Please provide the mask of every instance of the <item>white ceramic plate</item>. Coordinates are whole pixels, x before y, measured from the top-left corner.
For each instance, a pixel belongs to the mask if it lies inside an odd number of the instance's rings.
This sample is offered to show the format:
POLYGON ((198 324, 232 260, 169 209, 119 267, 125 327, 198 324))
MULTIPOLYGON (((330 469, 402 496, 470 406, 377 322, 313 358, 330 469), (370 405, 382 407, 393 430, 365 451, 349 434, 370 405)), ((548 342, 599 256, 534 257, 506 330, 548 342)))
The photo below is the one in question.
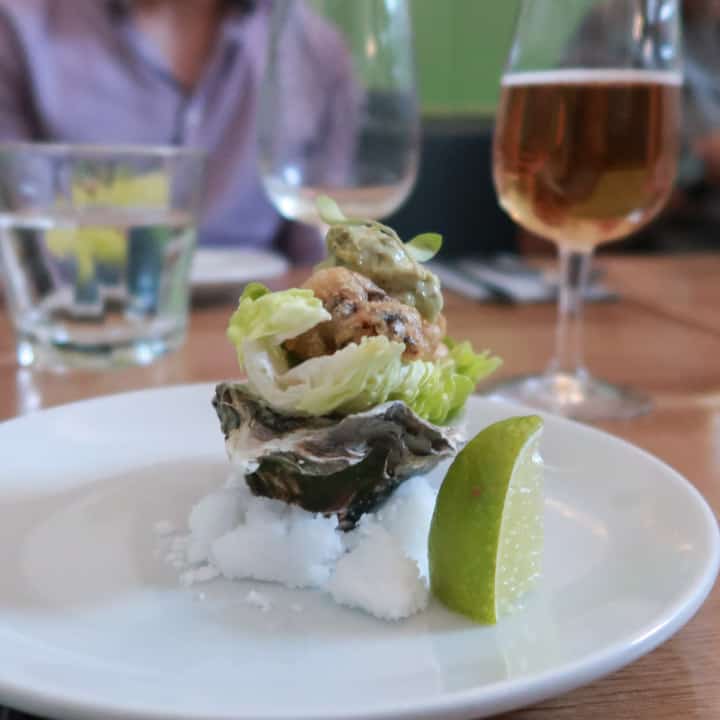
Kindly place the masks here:
POLYGON ((282 274, 290 268, 286 258, 273 252, 240 249, 202 248, 195 250, 191 268, 191 283, 194 290, 208 290, 241 285, 251 281, 268 279, 282 274))
MULTIPOLYGON (((0 425, 0 703, 63 718, 438 718, 470 718, 504 711, 566 691, 627 664, 667 639, 694 614, 711 588, 718 569, 719 545, 717 523, 702 497, 677 473, 647 454, 615 438, 564 420, 548 416, 543 444, 546 463, 546 573, 539 589, 528 597, 525 610, 493 627, 479 627, 437 605, 405 622, 389 624, 335 605, 318 593, 262 586, 274 607, 266 613, 243 602, 251 585, 220 580, 185 589, 157 552, 156 520, 182 523, 192 502, 225 477, 225 459, 221 435, 210 404, 211 386, 189 386, 103 398, 42 412, 0 425)), ((516 413, 519 408, 475 398, 469 403, 468 423, 471 433, 493 420, 516 413)))

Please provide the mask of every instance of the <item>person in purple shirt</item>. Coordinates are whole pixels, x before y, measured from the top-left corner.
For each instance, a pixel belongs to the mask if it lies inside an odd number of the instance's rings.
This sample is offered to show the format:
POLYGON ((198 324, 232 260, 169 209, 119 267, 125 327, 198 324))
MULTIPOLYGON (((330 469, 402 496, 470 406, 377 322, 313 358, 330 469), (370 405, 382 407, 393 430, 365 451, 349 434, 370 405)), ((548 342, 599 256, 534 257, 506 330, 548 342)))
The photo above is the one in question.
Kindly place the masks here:
MULTIPOLYGON (((269 31, 272 0, 0 0, 0 141, 25 140, 43 142, 196 145, 208 153, 207 195, 200 228, 200 243, 280 250, 296 262, 314 262, 322 253, 322 243, 315 229, 282 220, 264 193, 257 166, 256 115, 269 31)), ((308 133, 322 134, 329 106, 341 109, 335 98, 339 74, 346 70, 337 36, 324 24, 314 23, 303 36, 306 41, 293 52, 293 76, 303 80, 293 91, 298 93, 299 107, 312 114, 301 123, 308 133)), ((329 126, 342 127, 341 120, 329 126)))

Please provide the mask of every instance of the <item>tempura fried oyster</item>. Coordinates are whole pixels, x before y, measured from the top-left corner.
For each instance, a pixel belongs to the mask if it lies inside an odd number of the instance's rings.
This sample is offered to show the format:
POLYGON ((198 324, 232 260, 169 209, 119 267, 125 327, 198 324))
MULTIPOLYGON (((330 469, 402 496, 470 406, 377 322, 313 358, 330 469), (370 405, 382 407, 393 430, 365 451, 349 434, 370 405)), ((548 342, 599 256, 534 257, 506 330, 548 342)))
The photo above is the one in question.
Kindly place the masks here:
POLYGON ((445 324, 444 317, 440 315, 431 323, 423 319, 417 310, 392 297, 370 280, 358 273, 339 266, 317 270, 301 287, 312 290, 332 317, 329 321, 322 323, 285 343, 286 349, 302 360, 330 354, 352 343, 359 343, 363 337, 386 336, 389 340, 404 343, 403 360, 432 359, 436 357, 444 336, 445 324))

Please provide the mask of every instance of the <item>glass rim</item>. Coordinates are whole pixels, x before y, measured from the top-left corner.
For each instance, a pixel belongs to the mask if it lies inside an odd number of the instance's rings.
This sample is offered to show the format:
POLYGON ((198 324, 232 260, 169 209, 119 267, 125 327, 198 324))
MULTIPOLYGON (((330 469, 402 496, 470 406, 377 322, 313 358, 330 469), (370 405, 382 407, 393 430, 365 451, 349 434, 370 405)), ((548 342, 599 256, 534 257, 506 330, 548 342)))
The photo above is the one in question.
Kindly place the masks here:
POLYGON ((659 69, 651 68, 611 66, 603 67, 573 65, 566 67, 562 66, 527 70, 504 70, 500 77, 500 86, 504 87, 516 85, 537 84, 584 84, 588 82, 627 83, 654 82, 660 84, 681 87, 685 81, 685 74, 682 68, 670 69, 659 69))
POLYGON ((25 151, 40 155, 108 159, 114 156, 121 158, 141 157, 152 158, 188 158, 205 159, 208 153, 201 148, 158 144, 144 144, 120 143, 116 144, 74 143, 53 143, 21 141, 0 142, 0 155, 25 151))

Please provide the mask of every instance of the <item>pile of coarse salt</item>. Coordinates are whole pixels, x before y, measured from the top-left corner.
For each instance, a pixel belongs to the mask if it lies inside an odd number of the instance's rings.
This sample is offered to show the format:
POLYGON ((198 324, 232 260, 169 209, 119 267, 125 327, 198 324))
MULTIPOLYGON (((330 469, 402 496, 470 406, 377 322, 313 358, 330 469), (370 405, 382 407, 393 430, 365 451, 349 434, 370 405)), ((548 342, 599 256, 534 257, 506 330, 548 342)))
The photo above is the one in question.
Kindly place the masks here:
MULTIPOLYGON (((426 608, 428 600, 427 538, 437 492, 423 476, 404 482, 377 513, 364 515, 355 530, 344 533, 338 529, 336 518, 317 515, 280 501, 253 496, 243 479, 231 477, 224 486, 201 499, 192 509, 189 519, 189 535, 174 538, 167 558, 175 567, 182 568, 181 581, 186 584, 206 581, 219 576, 231 579, 249 579, 277 582, 291 588, 317 588, 329 593, 337 603, 365 610, 378 618, 397 621, 426 608)), ((251 594, 247 602, 268 610, 261 597, 251 594)))

